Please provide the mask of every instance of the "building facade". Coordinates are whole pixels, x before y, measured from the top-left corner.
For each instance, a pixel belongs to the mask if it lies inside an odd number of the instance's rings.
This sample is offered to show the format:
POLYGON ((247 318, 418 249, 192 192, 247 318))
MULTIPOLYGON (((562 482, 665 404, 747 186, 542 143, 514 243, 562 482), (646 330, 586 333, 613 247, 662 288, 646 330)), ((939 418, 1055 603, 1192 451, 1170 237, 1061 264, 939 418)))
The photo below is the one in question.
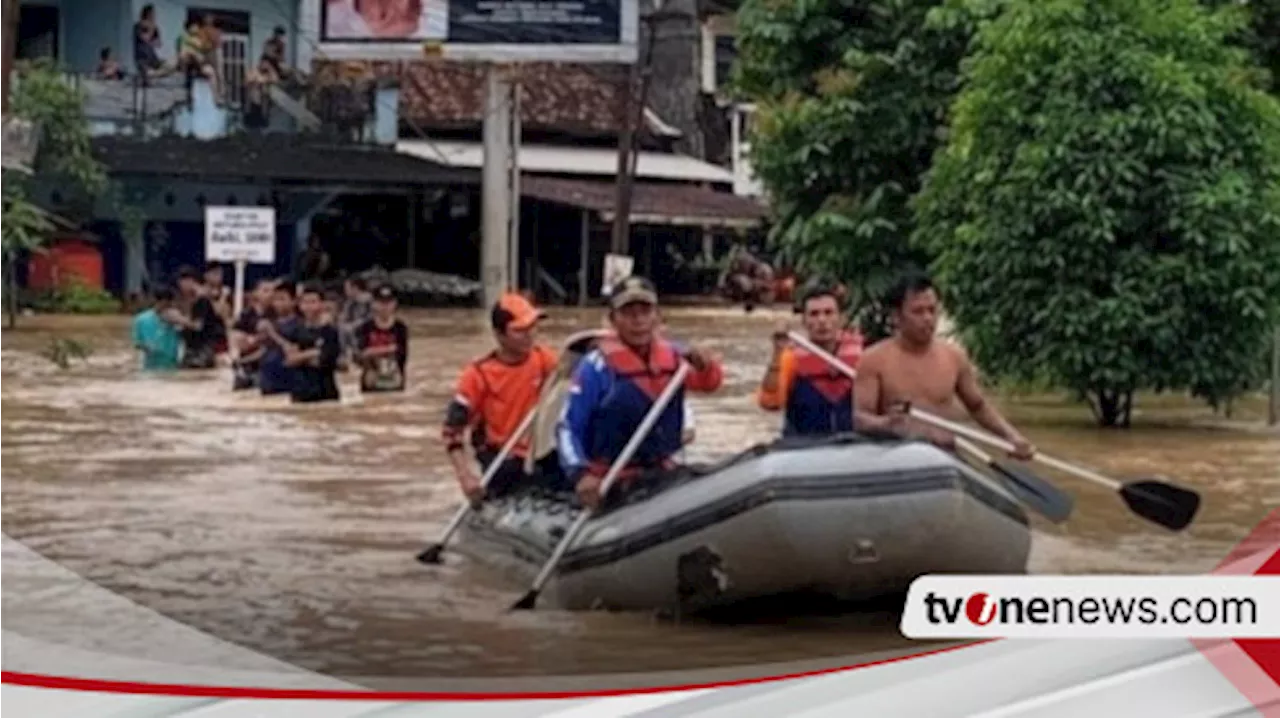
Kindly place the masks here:
MULTIPOLYGON (((126 230, 118 207, 102 201, 78 214, 101 242, 107 290, 123 295, 141 293, 171 280, 178 266, 203 263, 203 208, 218 205, 271 205, 277 213, 277 265, 250 268, 250 277, 287 275, 309 239, 316 238, 330 255, 336 272, 412 268, 475 279, 479 273, 480 183, 485 67, 470 62, 327 62, 317 50, 317 38, 299 30, 304 0, 43 0, 20 3, 17 59, 51 58, 84 93, 96 153, 123 189, 123 199, 145 218, 141 230, 126 230), (157 53, 169 68, 179 60, 181 34, 204 22, 215 28, 214 78, 181 69, 143 76, 134 58, 138 24, 146 14, 154 19, 157 53), (285 75, 267 84, 254 82, 264 47, 273 37, 283 41, 285 75), (103 75, 103 57, 118 62, 119 74, 103 75)), ((619 135, 624 122, 625 66, 530 63, 519 65, 521 136, 518 265, 511 275, 549 300, 584 301, 595 295, 613 218, 619 135)), ((692 289, 680 276, 690 257, 711 254, 764 224, 765 210, 759 202, 734 193, 739 183, 730 167, 706 161, 706 134, 695 106, 703 100, 701 73, 684 40, 677 40, 688 62, 654 63, 652 87, 687 90, 694 102, 669 100, 675 91, 654 91, 642 115, 629 247, 641 271, 669 279, 669 291, 692 289)), ((74 215, 78 199, 46 186, 38 199, 53 211, 74 215)))

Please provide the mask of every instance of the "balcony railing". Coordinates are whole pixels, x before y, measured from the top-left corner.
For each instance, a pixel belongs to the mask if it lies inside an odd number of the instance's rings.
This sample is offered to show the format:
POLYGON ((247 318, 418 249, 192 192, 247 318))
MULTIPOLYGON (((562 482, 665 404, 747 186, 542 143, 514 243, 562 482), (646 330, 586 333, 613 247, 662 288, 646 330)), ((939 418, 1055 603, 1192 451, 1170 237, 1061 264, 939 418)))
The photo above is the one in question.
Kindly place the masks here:
POLYGON ((143 135, 173 131, 176 117, 181 110, 190 107, 192 95, 182 76, 172 76, 144 81, 140 77, 132 76, 121 79, 106 79, 87 73, 63 72, 64 80, 83 93, 85 115, 94 134, 124 134, 143 135))
MULTIPOLYGON (((216 104, 210 83, 202 77, 189 78, 180 73, 145 79, 132 75, 119 79, 106 79, 94 73, 63 71, 60 77, 83 95, 85 115, 93 135, 126 135, 144 138, 168 134, 191 135, 207 139, 245 131, 324 134, 337 141, 394 143, 399 90, 374 76, 324 72, 313 76, 293 74, 271 85, 255 88, 244 81, 238 91, 225 94, 236 102, 216 104)), ((21 82, 21 73, 15 73, 14 82, 21 82)))

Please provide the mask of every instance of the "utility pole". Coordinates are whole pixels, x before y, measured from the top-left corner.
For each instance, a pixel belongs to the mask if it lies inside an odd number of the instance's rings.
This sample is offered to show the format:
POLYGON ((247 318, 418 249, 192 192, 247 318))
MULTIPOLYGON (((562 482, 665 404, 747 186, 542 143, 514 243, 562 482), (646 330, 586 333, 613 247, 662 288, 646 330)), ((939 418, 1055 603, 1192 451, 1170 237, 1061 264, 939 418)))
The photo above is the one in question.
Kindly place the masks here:
POLYGON ((637 159, 636 146, 636 136, 642 122, 647 99, 656 34, 654 26, 659 10, 642 19, 648 27, 648 36, 645 49, 641 58, 631 65, 627 78, 623 107, 623 126, 619 141, 615 210, 611 242, 612 254, 629 255, 629 218, 637 159), (638 99, 636 93, 637 80, 640 86, 638 99))
POLYGON ((482 173, 481 280, 483 287, 483 306, 491 306, 505 290, 513 287, 511 272, 512 250, 512 191, 511 170, 513 158, 512 123, 512 94, 513 80, 510 68, 490 63, 487 70, 483 125, 483 162, 482 173))

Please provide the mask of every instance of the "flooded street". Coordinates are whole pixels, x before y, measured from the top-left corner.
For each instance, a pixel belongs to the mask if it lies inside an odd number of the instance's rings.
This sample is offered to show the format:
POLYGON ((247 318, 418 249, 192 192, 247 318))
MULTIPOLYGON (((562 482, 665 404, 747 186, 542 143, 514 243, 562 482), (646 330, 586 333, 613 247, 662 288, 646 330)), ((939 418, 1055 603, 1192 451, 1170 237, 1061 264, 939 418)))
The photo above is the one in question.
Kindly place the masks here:
MULTIPOLYGON (((355 389, 355 373, 342 377, 343 405, 291 407, 286 399, 231 392, 228 370, 162 378, 139 377, 128 344, 128 317, 29 318, 3 341, 3 526, 6 534, 108 589, 200 630, 298 665, 373 685, 378 677, 538 675, 665 671, 842 657, 910 645, 897 632, 895 615, 880 613, 757 618, 746 623, 664 622, 642 615, 503 612, 526 586, 512 585, 453 555, 444 568, 425 568, 412 557, 435 537, 457 507, 458 496, 439 436, 442 413, 462 364, 490 348, 484 311, 406 311, 411 334, 409 389, 404 396, 362 398, 355 389), (63 370, 41 355, 54 330, 94 345, 91 361, 63 370)), ((1054 476, 1078 501, 1075 516, 1063 527, 1038 521, 1031 570, 1038 572, 1195 572, 1210 570, 1280 499, 1280 434, 1263 430, 1259 401, 1236 406, 1236 427, 1213 426, 1209 409, 1178 399, 1142 399, 1131 432, 1093 428, 1087 409, 1053 398, 1001 403, 1010 416, 1043 451, 1121 477, 1163 475, 1204 492, 1204 507, 1192 529, 1176 535, 1131 516, 1116 496, 1076 479, 1054 476)), ((768 359, 770 331, 782 311, 745 315, 737 308, 667 310, 671 336, 704 342, 725 355, 727 384, 717 397, 694 397, 698 438, 689 458, 721 457, 774 436, 780 418, 757 410, 751 395, 768 359)), ((553 308, 543 337, 551 342, 599 322, 600 311, 553 308)))

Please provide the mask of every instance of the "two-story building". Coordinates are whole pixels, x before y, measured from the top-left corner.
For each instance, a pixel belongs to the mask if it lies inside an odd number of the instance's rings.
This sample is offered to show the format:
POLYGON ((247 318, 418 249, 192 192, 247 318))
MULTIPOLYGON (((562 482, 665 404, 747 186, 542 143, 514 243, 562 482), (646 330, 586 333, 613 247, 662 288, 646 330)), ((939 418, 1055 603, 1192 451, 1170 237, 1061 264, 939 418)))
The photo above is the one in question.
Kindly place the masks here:
MULTIPOLYGON (((84 91, 97 154, 147 221, 137 236, 124 236, 117 208, 101 203, 85 213, 88 227, 102 239, 107 289, 126 295, 169 280, 178 266, 203 262, 203 212, 206 205, 272 205, 278 212, 276 266, 251 268, 251 277, 286 274, 309 237, 316 236, 341 270, 412 267, 474 278, 479 274, 479 197, 484 67, 452 62, 329 62, 318 50, 315 37, 299 30, 303 0, 49 0, 20 4, 18 58, 53 56, 84 91), (217 28, 216 73, 221 93, 200 73, 171 72, 185 27, 207 21, 217 28), (285 44, 285 65, 303 73, 254 92, 254 75, 264 44, 278 34, 285 44), (133 43, 144 15, 152 20, 165 70, 141 80, 133 43), (102 58, 115 58, 124 76, 100 74, 102 58)), ((618 138, 623 119, 624 66, 533 63, 521 66, 520 276, 522 285, 562 299, 594 297, 613 218, 618 138)), ((633 251, 639 270, 679 286, 680 259, 760 227, 765 216, 761 203, 735 195, 733 171, 674 151, 687 138, 655 110, 645 110, 631 211, 633 251)), ((41 201, 55 211, 73 210, 76 200, 49 186, 41 201)))

